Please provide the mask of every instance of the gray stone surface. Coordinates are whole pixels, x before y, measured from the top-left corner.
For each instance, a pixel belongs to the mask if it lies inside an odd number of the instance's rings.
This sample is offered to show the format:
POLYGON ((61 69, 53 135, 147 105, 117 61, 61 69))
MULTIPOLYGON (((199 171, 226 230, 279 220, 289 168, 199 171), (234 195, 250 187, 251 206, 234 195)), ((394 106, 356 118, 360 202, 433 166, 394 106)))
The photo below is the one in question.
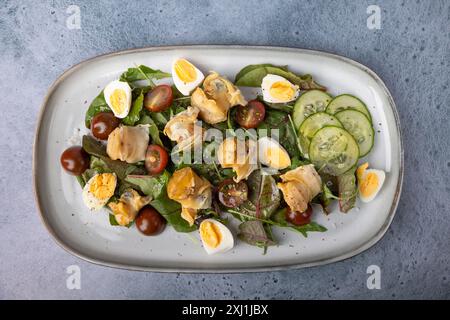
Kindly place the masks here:
POLYGON ((99 298, 247 298, 251 299, 278 298, 450 298, 450 203, 449 173, 450 167, 449 60, 450 1, 280 1, 279 5, 272 1, 141 1, 128 4, 123 1, 76 1, 0 1, 0 103, 2 122, 0 126, 0 298, 63 298, 76 299, 99 298), (77 62, 99 54, 135 47, 182 44, 239 44, 285 46, 324 50, 350 57, 370 67, 384 79, 396 101, 402 124, 406 166, 403 191, 395 220, 384 238, 374 247, 354 258, 327 266, 283 272, 223 275, 158 274, 118 270, 89 264, 72 256, 56 245, 39 220, 33 197, 31 179, 31 154, 35 123, 40 105, 47 89, 60 73, 77 62), (382 290, 367 290, 366 285, 366 267, 372 264, 380 265, 382 272, 382 290), (82 272, 82 290, 66 289, 66 266, 78 264, 82 272), (369 30, 366 26, 367 6, 374 3, 381 7, 382 30, 369 30), (66 28, 67 6, 77 3, 81 9, 81 31, 66 28))

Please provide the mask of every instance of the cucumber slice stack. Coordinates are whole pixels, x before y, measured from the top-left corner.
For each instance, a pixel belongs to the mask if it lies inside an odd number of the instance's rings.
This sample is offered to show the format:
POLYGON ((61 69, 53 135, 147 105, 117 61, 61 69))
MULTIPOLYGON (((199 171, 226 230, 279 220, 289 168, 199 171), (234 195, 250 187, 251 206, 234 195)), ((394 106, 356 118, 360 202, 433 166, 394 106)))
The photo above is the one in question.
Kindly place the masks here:
POLYGON ((293 122, 297 129, 303 155, 311 160, 316 167, 322 172, 336 176, 341 175, 355 166, 359 158, 366 156, 372 148, 374 143, 374 130, 370 113, 366 106, 360 99, 348 94, 343 94, 333 98, 325 92, 318 90, 312 90, 302 94, 295 104, 293 114, 293 122))
POLYGON ((310 159, 319 171, 336 176, 342 175, 356 165, 359 158, 359 147, 352 135, 343 128, 334 126, 325 126, 315 134, 310 143, 309 152, 310 159))
POLYGON ((322 128, 326 126, 333 126, 342 127, 341 122, 337 118, 332 115, 328 114, 324 112, 315 113, 304 120, 299 129, 299 135, 300 143, 303 153, 308 157, 310 142, 314 135, 322 128))

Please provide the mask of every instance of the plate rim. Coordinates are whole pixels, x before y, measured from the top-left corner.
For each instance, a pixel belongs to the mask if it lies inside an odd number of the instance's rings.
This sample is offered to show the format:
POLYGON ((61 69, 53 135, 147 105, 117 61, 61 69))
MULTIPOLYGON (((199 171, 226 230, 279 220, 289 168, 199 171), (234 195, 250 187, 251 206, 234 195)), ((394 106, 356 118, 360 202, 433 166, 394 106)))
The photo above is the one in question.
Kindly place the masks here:
POLYGON ((98 55, 84 60, 72 66, 59 75, 49 88, 40 107, 35 128, 33 144, 32 165, 33 193, 40 219, 55 242, 67 252, 83 260, 97 265, 128 270, 167 273, 196 273, 215 274, 263 272, 290 270, 325 265, 345 260, 355 256, 369 249, 383 238, 394 218, 402 190, 404 171, 404 153, 399 114, 394 99, 381 77, 368 67, 353 59, 325 51, 290 47, 258 45, 175 45, 173 46, 151 46, 122 50, 98 55), (278 266, 215 268, 186 268, 139 266, 105 260, 90 256, 72 247, 59 237, 48 221, 42 207, 38 184, 37 169, 38 146, 43 118, 49 99, 61 82, 71 74, 88 63, 104 58, 133 53, 148 52, 162 50, 197 49, 220 49, 263 50, 284 52, 303 53, 331 58, 347 63, 365 72, 375 80, 377 84, 381 87, 389 102, 389 106, 393 113, 398 135, 398 145, 400 158, 399 171, 399 176, 393 200, 386 220, 374 236, 355 249, 341 255, 304 263, 296 263, 278 266))

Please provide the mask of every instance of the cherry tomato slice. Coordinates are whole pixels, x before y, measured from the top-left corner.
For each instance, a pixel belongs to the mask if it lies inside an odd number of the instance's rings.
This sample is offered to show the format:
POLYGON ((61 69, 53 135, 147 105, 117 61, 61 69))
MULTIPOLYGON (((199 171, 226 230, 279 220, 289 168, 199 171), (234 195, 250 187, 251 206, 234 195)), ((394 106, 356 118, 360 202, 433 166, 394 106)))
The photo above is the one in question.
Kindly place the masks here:
POLYGON ((172 88, 168 85, 159 85, 154 88, 145 95, 144 101, 144 105, 146 109, 152 112, 161 112, 167 109, 172 104, 173 100, 173 93, 172 88))
POLYGON ((94 137, 101 140, 107 140, 109 135, 115 128, 119 126, 120 120, 114 116, 114 114, 110 112, 103 112, 96 114, 93 118, 91 122, 91 130, 94 137))
POLYGON ((297 226, 300 226, 308 224, 311 222, 312 208, 309 204, 307 210, 303 212, 293 211, 289 208, 287 209, 286 214, 286 220, 293 224, 297 226))
POLYGON ((246 106, 238 106, 236 116, 236 120, 239 125, 244 128, 248 129, 255 128, 264 120, 265 116, 265 109, 264 104, 257 100, 250 100, 246 106))
POLYGON ((166 224, 166 220, 153 208, 149 206, 145 206, 145 207, 141 209, 135 221, 137 229, 143 234, 147 236, 153 236, 158 234, 162 232, 165 228, 166 224))
POLYGON ((148 146, 146 153, 145 163, 145 167, 149 174, 155 175, 160 173, 164 170, 167 165, 168 161, 168 154, 166 150, 162 147, 158 145, 152 145, 148 146))
POLYGON ((84 150, 81 146, 72 146, 65 150, 62 154, 60 160, 62 166, 66 171, 68 173, 72 175, 80 175, 89 167, 90 163, 90 159, 88 154, 84 150))
POLYGON ((232 179, 226 179, 219 185, 218 190, 218 197, 220 202, 225 206, 230 208, 234 208, 240 205, 247 200, 248 196, 248 187, 245 181, 236 182, 232 179))

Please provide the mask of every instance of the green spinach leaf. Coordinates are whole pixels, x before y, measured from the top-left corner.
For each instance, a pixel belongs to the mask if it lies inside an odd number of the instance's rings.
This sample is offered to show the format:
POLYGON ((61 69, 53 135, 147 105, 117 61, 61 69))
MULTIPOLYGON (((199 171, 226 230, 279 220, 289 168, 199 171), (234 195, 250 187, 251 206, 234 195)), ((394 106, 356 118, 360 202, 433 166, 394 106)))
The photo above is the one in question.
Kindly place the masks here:
POLYGON ((129 113, 122 121, 125 125, 132 126, 133 126, 139 121, 142 109, 143 108, 144 94, 141 92, 134 102, 129 113))
POLYGON ((124 180, 134 185, 143 193, 152 197, 150 204, 153 207, 159 212, 176 231, 181 232, 190 232, 196 229, 196 225, 190 226, 181 216, 181 207, 179 203, 169 198, 167 194, 167 185, 170 178, 170 173, 166 171, 158 176, 136 175, 130 175, 124 180))
POLYGON ((134 68, 130 68, 121 75, 119 79, 121 81, 128 82, 132 87, 134 82, 142 80, 146 80, 149 82, 150 86, 154 87, 155 86, 152 80, 166 78, 171 76, 171 74, 164 72, 160 70, 153 69, 144 65, 140 65, 134 68))
POLYGON ((253 87, 261 87, 262 79, 268 74, 273 74, 281 76, 285 78, 294 84, 299 86, 301 90, 309 90, 314 89, 325 90, 325 87, 318 84, 312 79, 311 75, 305 75, 301 76, 294 73, 278 67, 274 66, 259 66, 241 75, 239 79, 236 81, 236 85, 240 86, 253 87))
POLYGON ((272 64, 256 64, 254 65, 249 65, 243 68, 236 74, 235 79, 235 83, 245 75, 250 72, 256 69, 263 67, 276 67, 287 71, 287 66, 276 66, 272 64))
POLYGON ((105 99, 103 89, 98 96, 92 101, 85 115, 85 126, 90 129, 91 125, 92 118, 99 113, 104 112, 112 112, 108 105, 107 104, 105 99))
POLYGON ((152 142, 152 143, 157 144, 163 147, 165 147, 160 137, 159 130, 157 126, 151 117, 147 115, 145 115, 139 120, 139 124, 145 124, 149 125, 149 132, 152 142))

